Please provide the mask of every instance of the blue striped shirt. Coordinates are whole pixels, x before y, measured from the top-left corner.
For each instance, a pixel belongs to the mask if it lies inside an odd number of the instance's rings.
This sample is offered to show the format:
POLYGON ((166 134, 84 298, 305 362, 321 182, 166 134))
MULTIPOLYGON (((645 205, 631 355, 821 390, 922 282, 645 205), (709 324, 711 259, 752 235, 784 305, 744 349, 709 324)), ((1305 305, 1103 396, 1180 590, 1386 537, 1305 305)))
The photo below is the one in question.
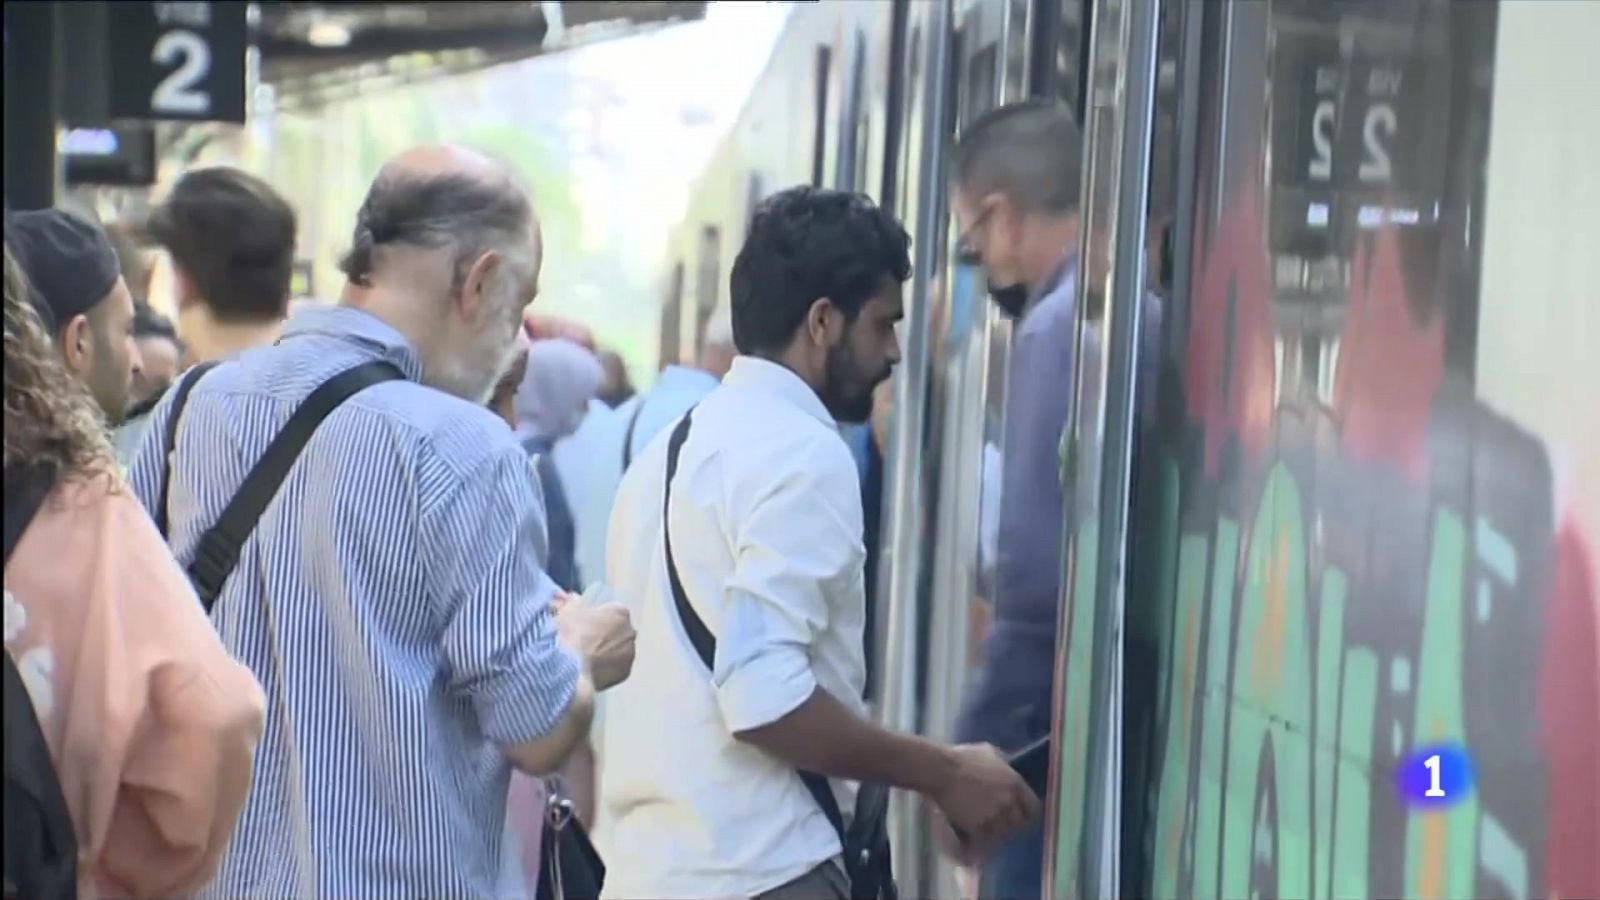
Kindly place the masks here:
MULTIPOLYGON (((509 764, 497 745, 525 742, 546 734, 562 717, 575 690, 579 664, 558 645, 548 604, 554 587, 539 567, 545 547, 542 503, 527 457, 507 426, 488 411, 419 384, 420 360, 399 333, 363 311, 338 307, 303 310, 290 322, 278 344, 253 350, 207 374, 192 392, 180 423, 169 500, 170 543, 180 563, 190 562, 201 533, 210 527, 276 433, 310 391, 343 369, 380 357, 394 361, 408 378, 371 387, 342 404, 318 429, 249 540, 211 616, 227 647, 258 677, 267 697, 267 720, 240 826, 207 893, 218 896, 520 896, 520 864, 504 840, 509 764)), ((157 407, 130 474, 132 486, 147 509, 159 501, 171 394, 157 407)))

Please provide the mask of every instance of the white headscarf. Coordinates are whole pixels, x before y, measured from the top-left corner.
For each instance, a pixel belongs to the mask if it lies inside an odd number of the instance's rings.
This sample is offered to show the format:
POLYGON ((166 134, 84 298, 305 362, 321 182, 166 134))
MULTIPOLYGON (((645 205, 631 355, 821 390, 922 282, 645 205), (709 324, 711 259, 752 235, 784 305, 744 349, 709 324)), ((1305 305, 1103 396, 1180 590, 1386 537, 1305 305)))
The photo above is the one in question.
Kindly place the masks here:
POLYGON ((604 370, 595 355, 576 343, 561 339, 543 339, 531 342, 528 351, 526 371, 514 399, 514 409, 520 438, 534 437, 553 442, 574 432, 582 422, 589 402, 597 393, 604 379, 604 370))

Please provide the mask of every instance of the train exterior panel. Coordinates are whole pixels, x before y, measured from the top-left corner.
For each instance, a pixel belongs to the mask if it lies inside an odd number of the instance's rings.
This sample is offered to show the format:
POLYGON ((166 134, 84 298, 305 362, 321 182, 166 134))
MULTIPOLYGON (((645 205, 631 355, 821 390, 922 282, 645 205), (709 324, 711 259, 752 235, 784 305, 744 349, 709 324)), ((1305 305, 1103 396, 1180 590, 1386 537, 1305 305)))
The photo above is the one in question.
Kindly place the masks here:
POLYGON ((686 218, 671 236, 661 339, 661 363, 694 358, 703 342, 705 325, 717 309, 728 305, 728 278, 755 204, 769 193, 799 184, 866 189, 868 171, 882 171, 889 71, 890 3, 830 2, 794 5, 764 75, 757 81, 736 122, 692 187, 686 218))
MULTIPOLYGON (((981 587, 978 543, 989 419, 1003 414, 1006 329, 987 312, 979 275, 953 260, 944 198, 942 146, 918 128, 956 129, 984 108, 1026 95, 1053 94, 1083 117, 1085 216, 1139 215, 1147 227, 1107 248, 1141 283, 1095 283, 1086 324, 1115 336, 1134 286, 1161 296, 1159 340, 1127 347, 1159 375, 1119 391, 1115 352, 1080 377, 1078 429, 1061 446, 1099 449, 1120 423, 1134 436, 1122 491, 1106 489, 1112 468, 1094 452, 1063 453, 1062 476, 1093 498, 1127 497, 1118 517, 1096 498, 1073 512, 1063 553, 1047 895, 1161 897, 1600 896, 1600 424, 1592 394, 1600 381, 1600 300, 1589 249, 1600 243, 1600 178, 1584 151, 1600 144, 1600 91, 1586 50, 1600 42, 1600 5, 1574 2, 1329 4, 1307 0, 1161 4, 1153 23, 1119 0, 799 4, 751 101, 698 184, 672 247, 679 304, 663 357, 692 353, 696 325, 725 303, 728 272, 756 198, 795 183, 843 184, 889 199, 917 235, 920 278, 909 295, 907 352, 894 441, 884 457, 902 467, 883 546, 919 541, 923 552, 887 557, 892 602, 911 607, 918 645, 892 649, 885 720, 945 736, 971 649, 964 627, 981 587), (1409 809, 1395 785, 1397 768, 1419 747, 1459 745, 1473 765, 1471 790, 1441 809, 1409 809), (1131 121, 1135 39, 1152 27, 1149 121, 1131 121), (1126 159, 1148 160, 1141 194, 1112 179, 1126 159), (848 87, 855 58, 863 60, 859 103, 848 87), (818 92, 819 47, 826 45, 827 93, 818 92), (925 29, 945 25, 943 53, 925 29)), ((897 862, 907 896, 952 896, 956 883, 910 804, 896 808, 897 862)))

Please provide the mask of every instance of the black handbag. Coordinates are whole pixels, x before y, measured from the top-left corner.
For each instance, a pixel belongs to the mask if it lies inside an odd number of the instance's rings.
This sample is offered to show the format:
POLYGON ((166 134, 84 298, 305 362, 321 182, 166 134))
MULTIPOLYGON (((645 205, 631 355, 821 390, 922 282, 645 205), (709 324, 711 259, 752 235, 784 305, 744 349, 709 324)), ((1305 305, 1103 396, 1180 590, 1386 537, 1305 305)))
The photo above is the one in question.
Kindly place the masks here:
POLYGON ((581 821, 574 813, 573 806, 561 789, 560 778, 546 778, 547 797, 540 843, 540 867, 537 885, 537 900, 598 900, 604 881, 606 868, 581 821))
MULTIPOLYGON (((856 812, 848 830, 828 778, 815 772, 797 770, 798 776, 839 837, 852 900, 898 900, 898 890, 892 874, 892 861, 887 825, 888 788, 875 784, 862 784, 857 796, 856 812)), ((667 527, 667 506, 670 501, 671 482, 676 470, 680 451, 691 427, 692 410, 679 421, 671 435, 668 452, 663 504, 663 539, 669 580, 676 608, 690 642, 708 670, 713 668, 715 638, 689 603, 676 568, 667 527)))

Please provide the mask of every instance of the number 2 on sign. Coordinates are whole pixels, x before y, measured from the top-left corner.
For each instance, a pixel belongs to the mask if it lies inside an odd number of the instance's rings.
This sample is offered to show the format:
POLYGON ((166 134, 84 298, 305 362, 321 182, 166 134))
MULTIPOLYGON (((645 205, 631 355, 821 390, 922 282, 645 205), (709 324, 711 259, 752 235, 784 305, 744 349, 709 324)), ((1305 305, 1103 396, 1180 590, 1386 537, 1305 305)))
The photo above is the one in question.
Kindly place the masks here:
POLYGON ((154 45, 151 60, 162 66, 181 64, 158 84, 152 95, 151 107, 154 113, 204 115, 210 111, 210 96, 198 86, 208 74, 210 65, 210 48, 201 36, 191 31, 175 30, 162 35, 154 45))
POLYGON ((1431 798, 1441 798, 1447 795, 1440 785, 1441 776, 1440 772, 1441 764, 1440 755, 1436 754, 1426 759, 1424 765, 1429 770, 1431 778, 1431 785, 1425 792, 1424 796, 1431 798))

